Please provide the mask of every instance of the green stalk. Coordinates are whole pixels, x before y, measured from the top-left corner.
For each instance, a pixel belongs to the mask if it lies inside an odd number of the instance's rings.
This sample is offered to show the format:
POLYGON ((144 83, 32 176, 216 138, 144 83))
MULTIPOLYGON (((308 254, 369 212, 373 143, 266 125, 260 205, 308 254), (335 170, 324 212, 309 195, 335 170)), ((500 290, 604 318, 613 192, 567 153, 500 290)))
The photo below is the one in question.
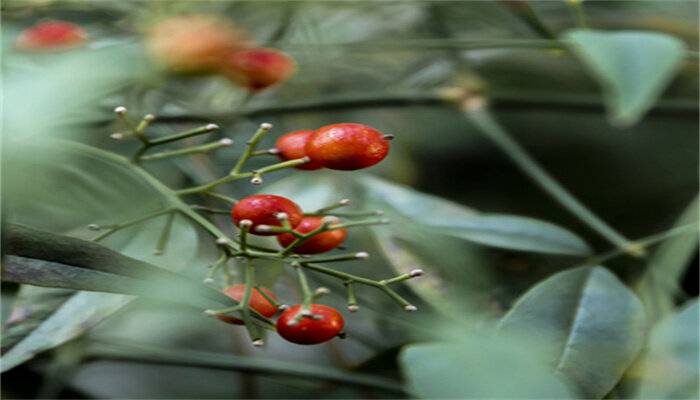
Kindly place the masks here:
POLYGON ((642 256, 643 254, 637 250, 628 239, 619 233, 590 210, 578 200, 541 167, 495 120, 489 111, 485 106, 474 107, 467 105, 464 110, 465 118, 477 127, 479 131, 503 151, 525 174, 575 216, 613 244, 633 256, 642 256))

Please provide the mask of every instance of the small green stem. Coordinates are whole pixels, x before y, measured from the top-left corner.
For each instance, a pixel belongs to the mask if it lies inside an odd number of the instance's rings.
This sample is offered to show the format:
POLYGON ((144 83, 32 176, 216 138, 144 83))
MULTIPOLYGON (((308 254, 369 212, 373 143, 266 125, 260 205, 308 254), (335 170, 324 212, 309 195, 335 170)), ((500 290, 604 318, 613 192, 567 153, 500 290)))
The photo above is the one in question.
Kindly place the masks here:
POLYGON ((359 218, 366 217, 379 216, 384 215, 382 211, 378 210, 374 211, 342 212, 330 212, 326 211, 322 212, 317 211, 309 213, 305 213, 306 216, 333 216, 343 218, 359 218))
POLYGON ((240 247, 240 252, 246 254, 248 250, 248 245, 247 241, 248 239, 248 235, 251 225, 249 219, 244 221, 248 223, 241 223, 239 224, 240 232, 240 239, 239 243, 240 247))
POLYGON ((216 150, 221 148, 230 146, 233 142, 228 139, 222 139, 222 140, 215 142, 173 150, 160 152, 149 155, 141 156, 140 155, 139 160, 144 161, 148 161, 159 160, 174 157, 184 156, 204 153, 216 150))
POLYGON ((268 295, 265 290, 263 290, 261 286, 257 285, 255 288, 259 294, 263 297, 271 304, 275 307, 279 307, 280 303, 268 295))
POLYGON ((343 199, 341 200, 328 206, 318 209, 311 214, 306 214, 309 215, 319 215, 326 214, 324 213, 343 207, 348 206, 351 202, 347 199, 343 199))
POLYGON ((164 254, 167 245, 170 238, 173 224, 176 213, 172 212, 168 214, 167 219, 160 236, 154 253, 156 255, 160 255, 164 254))
POLYGON ((401 296, 385 284, 380 282, 339 271, 312 264, 305 262, 300 263, 305 268, 341 279, 347 282, 349 281, 362 284, 380 289, 400 305, 407 311, 414 311, 416 308, 401 296))
POLYGON ((296 271, 298 278, 300 288, 302 292, 303 298, 302 305, 303 303, 302 310, 310 310, 311 305, 313 300, 313 294, 310 289, 309 285, 301 264, 295 262, 293 265, 296 271))
POLYGON ((347 292, 347 304, 348 308, 351 312, 355 312, 358 308, 358 304, 354 288, 354 282, 352 281, 346 281, 345 285, 347 292))
POLYGON ((235 205, 238 201, 237 199, 218 193, 214 192, 206 191, 202 192, 201 193, 201 194, 221 200, 231 205, 235 205))
POLYGON ((587 18, 583 9, 583 0, 566 0, 566 2, 570 8, 573 12, 576 18, 578 27, 583 28, 588 28, 587 18))
POLYGON ((215 214, 228 215, 232 212, 230 210, 222 209, 218 209, 194 204, 196 205, 191 205, 192 210, 207 212, 211 214, 215 214))
POLYGON ((210 133, 219 129, 218 125, 214 124, 208 124, 208 125, 200 127, 187 131, 155 139, 149 141, 150 146, 155 146, 164 144, 200 135, 210 133))
MULTIPOLYGON (((647 248, 657 243, 662 242, 670 238, 692 232, 698 232, 698 223, 692 223, 675 227, 674 227, 665 231, 636 240, 629 245, 638 248, 638 251, 646 251, 647 248)), ((628 249, 621 249, 617 248, 590 258, 586 260, 585 265, 598 265, 606 261, 624 254, 628 253, 628 249)))
POLYGON ((259 128, 255 133, 251 139, 247 142, 246 147, 243 154, 235 165, 230 171, 230 175, 237 175, 241 170, 243 166, 252 155, 257 146, 264 136, 269 132, 273 125, 267 124, 261 124, 259 128))
POLYGON ((344 261, 357 260, 366 259, 368 256, 368 254, 364 252, 357 253, 347 254, 342 254, 333 256, 329 256, 310 259, 305 260, 305 261, 317 263, 335 262, 344 261))
POLYGON ((172 208, 167 208, 155 211, 154 211, 128 221, 112 226, 111 228, 91 240, 96 242, 100 241, 106 238, 116 232, 122 229, 139 223, 156 217, 167 213, 171 213, 175 210, 172 208))
POLYGON ((376 220, 369 220, 355 221, 351 221, 330 226, 328 230, 339 229, 344 229, 352 227, 364 226, 379 225, 388 224, 390 220, 386 219, 380 219, 376 220))
POLYGON ((245 275, 245 290, 240 304, 242 308, 242 313, 243 321, 251 339, 251 340, 255 346, 259 346, 263 344, 262 339, 262 333, 259 327, 252 322, 251 318, 250 297, 251 299, 253 289, 257 286, 255 278, 255 270, 252 261, 248 258, 246 258, 245 275))

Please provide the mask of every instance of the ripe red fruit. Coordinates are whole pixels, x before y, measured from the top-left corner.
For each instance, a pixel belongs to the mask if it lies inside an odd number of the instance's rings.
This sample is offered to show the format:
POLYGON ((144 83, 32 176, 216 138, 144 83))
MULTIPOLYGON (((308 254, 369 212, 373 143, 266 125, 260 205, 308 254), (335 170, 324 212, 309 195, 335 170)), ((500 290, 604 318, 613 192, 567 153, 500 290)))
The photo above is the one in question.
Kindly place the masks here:
POLYGON ((327 168, 338 170, 355 170, 365 168, 376 164, 385 158, 389 151, 389 144, 387 138, 379 131, 366 125, 354 123, 338 123, 319 128, 309 139, 305 148, 306 155, 314 162, 320 163, 327 168))
MULTIPOLYGON (((249 307, 256 311, 263 316, 269 318, 275 315, 277 308, 271 303, 260 293, 258 289, 254 288, 253 287, 249 301, 249 307)), ((246 287, 246 284, 237 284, 229 287, 224 290, 224 294, 233 299, 239 301, 243 299, 246 287)), ((234 317, 226 315, 218 315, 217 318, 225 322, 233 324, 242 325, 243 321, 234 317)), ((276 301, 277 299, 275 295, 268 289, 261 287, 260 289, 269 297, 276 301)))
POLYGON ((290 56, 285 53, 275 49, 263 48, 240 50, 229 53, 223 60, 220 66, 220 72, 235 83, 253 90, 260 90, 284 81, 293 75, 296 70, 296 63, 290 56))
MULTIPOLYGON (((279 151, 279 157, 283 160, 290 160, 302 158, 306 156, 305 147, 309 138, 315 131, 309 130, 300 130, 298 131, 293 131, 281 136, 276 142, 275 148, 279 151)), ((297 166, 294 168, 305 170, 315 170, 324 167, 319 163, 311 161, 297 166)))
POLYGON ((148 33, 146 37, 146 45, 152 57, 159 63, 171 71, 192 73, 203 72, 215 72, 223 59, 228 53, 247 46, 250 42, 244 33, 240 31, 230 22, 212 15, 183 15, 169 18, 157 24, 148 33))
POLYGON ((77 25, 66 21, 45 21, 37 24, 22 31, 16 41, 16 47, 23 50, 43 51, 50 50, 58 50, 70 48, 78 46, 84 43, 87 38, 87 33, 77 25))
MULTIPOLYGON (((308 239, 292 251, 297 254, 317 254, 329 251, 339 246, 347 237, 347 229, 334 229, 316 235, 308 239)), ((306 216, 294 229, 295 231, 302 234, 308 233, 322 226, 323 222, 321 217, 313 216, 306 216)), ((286 247, 295 241, 295 236, 288 233, 277 235, 277 240, 281 246, 286 247)))
POLYGON ((233 222, 237 227, 242 220, 249 220, 253 223, 250 229, 250 233, 263 236, 271 236, 277 234, 270 232, 258 232, 256 229, 258 225, 282 226, 277 216, 280 213, 286 213, 289 222, 292 227, 296 227, 303 219, 303 211, 296 203, 282 196, 270 195, 253 195, 240 200, 232 209, 231 214, 233 222))
POLYGON ((334 308, 318 304, 312 304, 309 309, 314 316, 305 316, 297 318, 303 306, 298 304, 284 311, 278 319, 276 325, 278 333, 285 339, 293 343, 305 345, 318 344, 330 340, 342 331, 344 324, 344 320, 341 314, 334 308))

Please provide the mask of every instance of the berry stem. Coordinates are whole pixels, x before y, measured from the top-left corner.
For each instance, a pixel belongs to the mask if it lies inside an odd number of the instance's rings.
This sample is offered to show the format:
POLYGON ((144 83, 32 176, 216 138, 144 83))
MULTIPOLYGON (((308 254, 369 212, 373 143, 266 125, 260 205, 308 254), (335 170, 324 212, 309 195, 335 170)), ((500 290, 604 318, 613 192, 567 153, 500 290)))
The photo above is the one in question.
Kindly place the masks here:
POLYGON ((251 318, 251 309, 249 306, 253 288, 256 286, 255 279, 255 270, 252 261, 248 258, 246 258, 245 273, 245 289, 240 305, 242 309, 242 317, 247 330, 252 341, 255 342, 261 339, 261 332, 257 325, 253 324, 251 318))
POLYGON ((272 125, 268 123, 263 123, 254 134, 252 138, 247 142, 246 148, 243 154, 235 165, 230 171, 230 175, 237 175, 241 170, 243 166, 248 160, 252 155, 257 146, 264 136, 264 135, 268 133, 272 127, 272 125))
POLYGON ((100 241, 106 238, 116 232, 127 227, 140 223, 159 216, 167 213, 171 213, 175 211, 173 208, 167 208, 151 212, 150 212, 141 216, 113 226, 112 226, 106 231, 91 240, 96 242, 100 241))
POLYGON ((238 201, 237 199, 218 193, 209 191, 203 191, 205 192, 201 192, 201 194, 215 198, 223 201, 226 202, 231 205, 235 205, 238 201))
POLYGON ((358 304, 355 293, 354 286, 354 282, 352 281, 346 281, 345 284, 346 289, 347 293, 347 305, 349 310, 355 312, 353 311, 357 311, 358 305, 358 304))
POLYGON ((416 308, 384 283, 370 279, 357 276, 306 262, 302 262, 298 264, 317 272, 336 277, 343 280, 357 283, 378 288, 384 292, 406 310, 413 310, 416 308))
POLYGON ((230 214, 230 211, 225 209, 220 209, 207 207, 202 205, 195 204, 191 205, 190 204, 191 209, 198 211, 201 211, 206 212, 212 214, 217 214, 226 215, 230 214))
POLYGON ((309 285, 301 264, 295 261, 292 265, 295 269, 297 274, 300 288, 302 292, 303 298, 302 304, 303 304, 302 310, 310 310, 310 307, 313 300, 313 294, 310 289, 309 285))
POLYGON ((221 148, 230 146, 233 142, 229 139, 223 139, 219 141, 173 150, 160 152, 148 155, 138 157, 140 161, 148 161, 159 160, 174 157, 205 153, 216 150, 221 148))
POLYGON ((196 136, 213 132, 219 129, 219 126, 215 124, 207 124, 207 125, 199 127, 183 132, 155 139, 149 141, 150 146, 156 146, 177 141, 188 138, 196 136))
POLYGON ((154 252, 155 255, 160 255, 164 254, 166 248, 170 237, 174 220, 176 214, 173 212, 168 213, 166 222, 163 228, 155 249, 154 252))

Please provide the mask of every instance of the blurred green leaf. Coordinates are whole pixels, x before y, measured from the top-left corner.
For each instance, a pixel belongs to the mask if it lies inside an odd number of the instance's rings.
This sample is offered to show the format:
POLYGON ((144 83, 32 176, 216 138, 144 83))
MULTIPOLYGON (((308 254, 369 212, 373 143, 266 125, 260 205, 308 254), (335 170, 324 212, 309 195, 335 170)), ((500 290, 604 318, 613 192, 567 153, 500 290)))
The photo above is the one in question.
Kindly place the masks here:
POLYGON ((22 285, 13 306, 10 317, 5 322, 2 333, 2 351, 3 353, 13 346, 34 330, 58 308, 68 300, 75 292, 71 290, 56 288, 47 288, 28 285, 22 285))
POLYGON ((590 255, 591 249, 582 239, 571 232, 551 223, 525 217, 493 214, 491 215, 478 215, 451 222, 441 222, 430 225, 442 233, 490 246, 514 250, 532 251, 544 253, 570 255, 590 255))
POLYGON ((700 370, 698 361, 699 345, 699 315, 700 311, 697 298, 686 304, 681 311, 662 320, 653 328, 650 337, 649 348, 639 371, 640 387, 637 398, 644 399, 658 398, 669 399, 681 398, 685 399, 698 398, 698 387, 700 370))
POLYGON ((7 141, 26 140, 30 138, 55 138, 60 135, 67 135, 75 137, 77 133, 83 133, 87 123, 101 118, 100 102, 109 95, 144 77, 147 70, 146 59, 137 46, 118 44, 113 44, 99 48, 85 48, 63 53, 33 54, 19 53, 10 48, 5 50, 13 64, 3 66, 3 96, 11 101, 6 101, 3 108, 3 136, 7 141))
POLYGON ((505 249, 569 255, 585 255, 590 253, 590 249, 584 241, 574 234, 553 224, 531 218, 494 214, 481 215, 470 209, 449 201, 371 177, 364 177, 361 181, 367 190, 367 196, 375 202, 379 201, 389 207, 393 208, 406 217, 417 221, 433 229, 434 233, 453 236, 481 244, 505 249))
MULTIPOLYGON (((692 258, 697 255, 698 241, 698 234, 697 229, 689 233, 672 238, 662 243, 653 253, 649 259, 645 272, 635 286, 635 288, 646 308, 648 317, 653 321, 660 319, 672 311, 675 305, 675 299, 681 291, 679 286, 684 272, 692 258)), ((698 198, 696 197, 688 206, 676 222, 675 226, 698 223, 698 198)))
MULTIPOLYGON (((85 238, 96 234, 86 229, 89 223, 111 224, 133 218, 153 210, 165 207, 167 201, 135 173, 96 149, 75 143, 58 141, 42 141, 33 143, 14 143, 6 147, 8 162, 3 172, 4 201, 6 220, 42 229, 85 238)), ((43 313, 34 313, 11 328, 12 341, 29 340, 35 348, 49 349, 83 333, 130 301, 131 297, 111 294, 62 291, 65 298, 63 304, 56 298, 54 314, 50 314, 43 297, 43 291, 54 293, 54 289, 34 288, 14 311, 21 312, 21 307, 39 307, 43 313), (54 332, 50 338, 40 332, 54 332), (71 315, 69 323, 64 315, 71 315)), ((152 254, 167 217, 163 216, 118 232, 104 240, 106 245, 127 255, 173 270, 199 267, 199 241, 194 226, 177 215, 172 226, 169 244, 162 256, 152 254)), ((9 349, 13 344, 3 340, 3 349, 9 349)))
POLYGON ((565 33, 564 38, 570 42, 573 51, 590 70, 603 87, 609 115, 612 122, 622 127, 635 124, 656 101, 658 97, 670 82, 680 67, 685 55, 685 46, 683 42, 669 35, 654 32, 632 31, 610 32, 587 30, 575 30, 565 33))
POLYGON ((552 373, 546 364, 527 342, 502 336, 482 337, 467 334, 461 342, 445 342, 411 345, 404 348, 400 356, 400 363, 413 393, 420 398, 479 398, 557 398, 561 399, 572 398, 565 383, 552 373))
MULTIPOLYGON (((206 308, 214 304, 226 306, 235 305, 235 301, 214 290, 171 272, 123 255, 100 245, 79 239, 54 234, 16 225, 9 225, 4 234, 6 241, 3 249, 5 253, 2 274, 4 280, 34 285, 136 295, 206 308)), ((56 324, 62 325, 62 329, 72 328, 72 335, 83 330, 75 322, 84 318, 88 310, 75 308, 62 307, 3 356, 3 370, 7 370, 28 359, 38 351, 46 350, 48 344, 57 345, 73 336, 64 337, 46 329, 56 324), (70 315, 65 315, 67 310, 75 311, 70 315), (47 333, 51 339, 47 341, 47 333)), ((91 308, 105 307, 111 311, 115 311, 110 305, 117 307, 129 300, 98 302, 91 308)), ((74 295, 68 305, 80 303, 74 295)))
MULTIPOLYGON (((5 218, 9 221, 59 233, 66 233, 83 228, 92 223, 113 224, 121 220, 127 220, 163 207, 167 202, 140 177, 124 166, 109 159, 85 145, 64 141, 41 140, 23 143, 8 144, 6 150, 6 166, 3 173, 4 204, 6 208, 5 218)), ((88 233, 87 229, 83 229, 83 234, 88 233)))
POLYGON ((643 344, 645 323, 644 309, 638 298, 611 273, 602 267, 581 267, 558 273, 538 284, 522 296, 500 322, 499 331, 511 334, 527 334, 546 342, 551 350, 548 355, 548 363, 561 375, 577 386, 579 394, 586 398, 602 398, 610 391, 637 356, 643 344))

